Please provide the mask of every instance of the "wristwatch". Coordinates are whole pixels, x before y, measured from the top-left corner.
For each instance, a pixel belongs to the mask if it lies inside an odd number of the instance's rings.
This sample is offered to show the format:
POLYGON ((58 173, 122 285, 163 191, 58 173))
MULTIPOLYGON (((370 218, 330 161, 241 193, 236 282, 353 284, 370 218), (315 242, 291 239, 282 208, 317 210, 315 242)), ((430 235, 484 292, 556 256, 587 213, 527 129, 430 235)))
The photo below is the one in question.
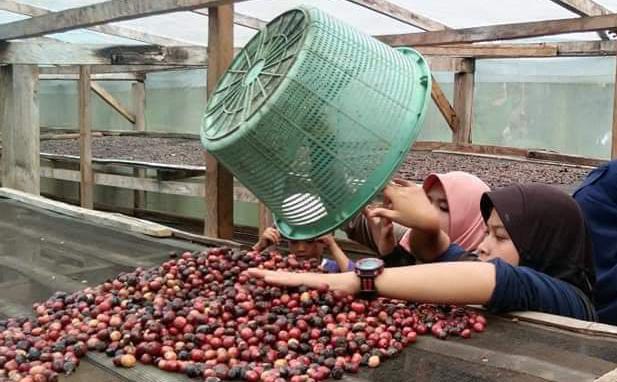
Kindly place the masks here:
POLYGON ((358 294, 359 297, 368 300, 376 298, 378 294, 375 285, 375 280, 383 271, 384 267, 384 263, 380 258, 365 258, 360 260, 355 263, 355 273, 360 279, 360 290, 358 294))

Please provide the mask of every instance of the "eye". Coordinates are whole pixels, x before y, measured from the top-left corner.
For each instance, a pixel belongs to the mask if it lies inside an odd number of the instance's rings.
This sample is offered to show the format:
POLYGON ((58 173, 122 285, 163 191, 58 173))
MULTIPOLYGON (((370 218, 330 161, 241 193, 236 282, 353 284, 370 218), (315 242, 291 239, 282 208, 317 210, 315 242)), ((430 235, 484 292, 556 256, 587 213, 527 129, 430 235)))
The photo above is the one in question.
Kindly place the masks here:
POLYGON ((442 212, 449 213, 449 207, 448 205, 444 203, 445 204, 441 204, 440 203, 439 208, 442 212))

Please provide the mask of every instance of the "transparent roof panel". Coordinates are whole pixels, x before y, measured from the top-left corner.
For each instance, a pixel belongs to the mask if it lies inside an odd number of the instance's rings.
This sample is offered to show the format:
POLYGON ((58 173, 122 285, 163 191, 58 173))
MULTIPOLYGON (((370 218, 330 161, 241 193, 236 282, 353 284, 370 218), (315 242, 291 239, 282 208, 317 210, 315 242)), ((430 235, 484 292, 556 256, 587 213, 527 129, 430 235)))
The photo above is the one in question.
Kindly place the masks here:
MULTIPOLYGON (((550 0, 501 0, 497 2, 488 2, 484 0, 441 1, 429 0, 387 0, 409 10, 428 17, 454 28, 461 28, 486 25, 578 17, 577 15, 559 6, 550 0)), ((344 0, 252 0, 238 3, 234 6, 237 12, 268 21, 285 11, 303 4, 307 4, 318 7, 369 34, 376 35, 420 32, 420 29, 411 26, 344 0)), ((177 12, 114 23, 110 24, 131 28, 139 31, 178 40, 179 43, 207 45, 207 17, 190 12, 177 12)), ((136 41, 83 30, 77 30, 66 33, 56 34, 52 36, 68 42, 102 44, 140 44, 136 41)), ((103 2, 104 0, 18 0, 19 2, 56 11, 103 2)), ((515 42, 581 40, 598 40, 596 33, 576 33, 521 40, 512 40, 515 42)), ((235 26, 235 46, 242 46, 257 32, 246 27, 235 26)), ((24 16, 0 11, 0 23, 5 23, 25 18, 24 16)), ((610 9, 617 11, 617 0, 594 0, 610 9)))
POLYGON ((309 5, 317 7, 361 30, 366 33, 375 35, 382 34, 393 34, 402 33, 421 32, 421 30, 347 1, 343 0, 314 0, 310 1, 294 0, 253 0, 236 4, 235 7, 238 12, 246 14, 268 21, 285 11, 301 5, 309 5))
POLYGON ((453 28, 462 28, 494 24, 512 23, 577 17, 577 15, 556 4, 549 0, 500 0, 496 2, 488 2, 484 0, 445 1, 423 0, 389 0, 392 2, 423 15, 442 22, 453 28))

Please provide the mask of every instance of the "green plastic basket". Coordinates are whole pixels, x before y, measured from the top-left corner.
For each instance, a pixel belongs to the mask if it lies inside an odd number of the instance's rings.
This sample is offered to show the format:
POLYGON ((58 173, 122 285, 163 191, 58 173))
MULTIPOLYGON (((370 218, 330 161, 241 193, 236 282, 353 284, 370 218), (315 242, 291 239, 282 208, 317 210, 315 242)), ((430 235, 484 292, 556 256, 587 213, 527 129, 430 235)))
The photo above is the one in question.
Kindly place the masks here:
POLYGON ((430 72, 427 64, 420 54, 409 48, 394 49, 349 26, 318 9, 301 7, 284 13, 269 23, 239 52, 211 95, 202 123, 201 137, 203 145, 272 211, 277 226, 284 236, 297 240, 314 238, 334 230, 360 210, 387 182, 405 157, 421 128, 430 94, 430 72))

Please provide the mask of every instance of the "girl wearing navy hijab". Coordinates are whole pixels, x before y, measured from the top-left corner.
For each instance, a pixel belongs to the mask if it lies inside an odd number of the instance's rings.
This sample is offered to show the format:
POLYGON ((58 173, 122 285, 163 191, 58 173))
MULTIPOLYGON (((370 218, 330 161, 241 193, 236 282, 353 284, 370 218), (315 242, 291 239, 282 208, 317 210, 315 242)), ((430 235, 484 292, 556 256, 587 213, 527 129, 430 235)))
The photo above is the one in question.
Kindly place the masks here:
POLYGON ((617 325, 617 160, 613 160, 591 172, 584 181, 580 188, 574 193, 574 197, 583 211, 593 244, 593 250, 597 280, 594 289, 595 304, 598 315, 601 322, 617 325))

